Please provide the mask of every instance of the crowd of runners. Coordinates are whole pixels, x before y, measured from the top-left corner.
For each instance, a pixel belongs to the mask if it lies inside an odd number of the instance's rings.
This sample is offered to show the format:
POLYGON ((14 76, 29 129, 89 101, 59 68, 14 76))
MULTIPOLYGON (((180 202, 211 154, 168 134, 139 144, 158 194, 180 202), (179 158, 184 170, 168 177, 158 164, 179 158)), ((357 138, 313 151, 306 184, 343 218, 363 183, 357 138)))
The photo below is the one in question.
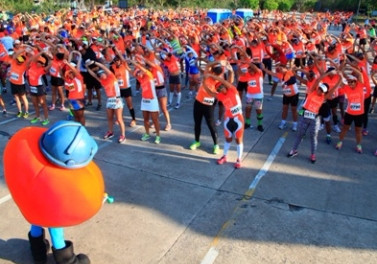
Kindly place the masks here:
MULTIPOLYGON (((223 122, 225 139, 223 155, 216 163, 225 164, 232 139, 236 141, 237 149, 236 169, 241 167, 244 130, 253 126, 252 118, 256 120, 255 128, 263 133, 263 101, 274 96, 276 89, 283 89, 280 129, 286 129, 291 122, 290 128, 297 133, 297 139, 287 157, 294 157, 304 134, 310 135, 311 145, 311 162, 316 162, 317 135, 320 129, 326 129, 326 143, 332 143, 332 131, 339 134, 336 149, 340 150, 345 136, 351 124, 355 124, 355 143, 357 153, 362 153, 362 137, 368 135, 368 114, 373 113, 377 95, 377 90, 372 88, 377 85, 377 46, 375 21, 359 25, 350 22, 353 13, 285 14, 281 12, 258 12, 258 17, 246 18, 234 16, 217 24, 207 18, 205 10, 167 10, 129 9, 114 11, 110 14, 98 9, 88 12, 59 11, 51 15, 17 14, 13 18, 3 22, 0 28, 0 75, 3 93, 7 92, 6 82, 10 83, 10 90, 18 110, 17 117, 28 119, 30 123, 46 126, 54 110, 69 111, 77 122, 85 125, 85 108, 94 107, 99 111, 106 108, 108 132, 102 137, 106 140, 115 136, 114 128, 119 127, 119 143, 125 142, 126 127, 137 125, 133 101, 132 90, 141 93, 141 107, 145 131, 140 140, 146 141, 151 138, 150 127, 155 126, 155 144, 161 143, 160 129, 169 131, 172 127, 168 107, 181 108, 182 88, 189 89, 188 96, 194 99, 195 138, 189 149, 194 150, 200 146, 201 123, 204 116, 213 140, 213 154, 219 154, 217 127, 223 122), (131 122, 124 124, 123 104, 127 106, 131 122), (159 111, 163 112, 164 128, 160 127, 159 111), (299 95, 299 87, 305 87, 305 95, 299 95), (131 77, 136 78, 136 87, 131 87, 131 77), (328 33, 331 28, 339 32, 335 35, 328 33), (270 95, 263 95, 267 85, 270 95), (51 101, 47 101, 47 93, 51 94, 51 101), (287 120, 290 112, 292 121, 287 120), (36 115, 30 116, 31 109, 36 115), (102 88, 106 98, 102 98, 102 88)), ((6 115, 6 104, 0 95, 0 106, 6 115)))

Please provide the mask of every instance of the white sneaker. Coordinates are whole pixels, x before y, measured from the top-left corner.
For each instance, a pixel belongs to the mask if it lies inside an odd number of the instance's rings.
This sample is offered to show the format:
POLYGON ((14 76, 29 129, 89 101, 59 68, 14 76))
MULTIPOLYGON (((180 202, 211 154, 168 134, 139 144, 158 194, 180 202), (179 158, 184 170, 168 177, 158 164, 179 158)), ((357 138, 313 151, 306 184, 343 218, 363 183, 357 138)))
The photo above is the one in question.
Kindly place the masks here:
POLYGON ((281 122, 279 126, 279 129, 282 130, 285 128, 286 128, 286 123, 285 122, 281 122))
POLYGON ((177 103, 174 108, 177 109, 181 108, 180 107, 180 104, 178 103, 177 103))
POLYGON ((216 126, 220 126, 222 122, 220 121, 222 120, 218 119, 215 124, 216 126))
POLYGON ((294 123, 292 127, 292 131, 296 132, 297 130, 297 123, 294 123))
POLYGON ((319 128, 319 132, 320 131, 324 129, 324 124, 321 124, 319 128))
POLYGON ((341 130, 338 125, 334 125, 336 126, 333 126, 333 131, 337 133, 340 133, 341 131, 341 130))

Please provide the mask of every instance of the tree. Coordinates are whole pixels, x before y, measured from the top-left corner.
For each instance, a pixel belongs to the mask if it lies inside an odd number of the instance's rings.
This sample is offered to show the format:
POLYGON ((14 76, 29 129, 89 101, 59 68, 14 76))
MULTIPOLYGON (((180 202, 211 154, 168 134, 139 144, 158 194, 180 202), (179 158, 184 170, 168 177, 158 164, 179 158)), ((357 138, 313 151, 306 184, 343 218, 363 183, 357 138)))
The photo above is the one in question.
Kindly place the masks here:
POLYGON ((284 11, 290 11, 295 1, 293 0, 280 0, 278 4, 278 9, 284 11))
POLYGON ((254 9, 258 9, 259 7, 259 0, 240 0, 239 3, 239 7, 249 8, 254 9))
POLYGON ((278 2, 277 2, 274 0, 265 0, 264 2, 263 9, 271 10, 275 10, 277 9, 279 5, 278 2))

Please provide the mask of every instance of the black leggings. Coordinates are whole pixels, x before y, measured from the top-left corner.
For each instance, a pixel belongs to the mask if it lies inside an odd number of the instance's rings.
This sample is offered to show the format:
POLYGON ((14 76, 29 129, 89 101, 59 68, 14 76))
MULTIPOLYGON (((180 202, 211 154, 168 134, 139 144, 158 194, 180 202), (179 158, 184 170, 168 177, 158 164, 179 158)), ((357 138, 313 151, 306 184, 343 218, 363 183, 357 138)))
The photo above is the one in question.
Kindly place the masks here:
POLYGON ((199 101, 195 100, 193 112, 195 125, 195 141, 199 142, 201 131, 201 126, 203 115, 204 117, 211 134, 214 144, 217 144, 218 137, 216 128, 214 120, 214 114, 215 104, 210 106, 211 105, 206 105, 199 102, 199 101))
POLYGON ((370 96, 364 100, 364 113, 363 124, 363 128, 366 129, 368 125, 368 116, 371 103, 371 96, 370 96))

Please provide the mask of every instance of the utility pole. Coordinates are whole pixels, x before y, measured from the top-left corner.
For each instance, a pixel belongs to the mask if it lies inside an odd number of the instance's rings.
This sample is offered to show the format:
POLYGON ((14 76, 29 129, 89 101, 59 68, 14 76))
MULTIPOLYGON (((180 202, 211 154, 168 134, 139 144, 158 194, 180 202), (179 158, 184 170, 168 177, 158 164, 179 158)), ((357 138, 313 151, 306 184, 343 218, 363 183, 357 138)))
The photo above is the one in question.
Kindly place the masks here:
POLYGON ((356 16, 359 16, 359 12, 361 3, 361 0, 359 0, 358 5, 356 16))

